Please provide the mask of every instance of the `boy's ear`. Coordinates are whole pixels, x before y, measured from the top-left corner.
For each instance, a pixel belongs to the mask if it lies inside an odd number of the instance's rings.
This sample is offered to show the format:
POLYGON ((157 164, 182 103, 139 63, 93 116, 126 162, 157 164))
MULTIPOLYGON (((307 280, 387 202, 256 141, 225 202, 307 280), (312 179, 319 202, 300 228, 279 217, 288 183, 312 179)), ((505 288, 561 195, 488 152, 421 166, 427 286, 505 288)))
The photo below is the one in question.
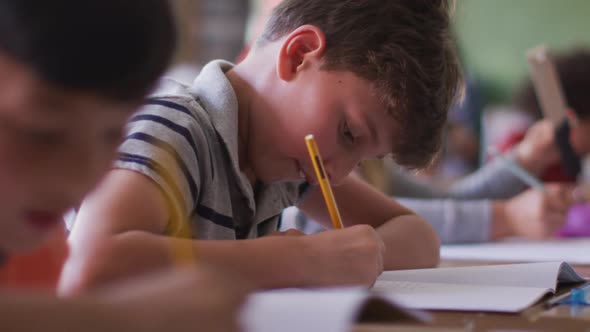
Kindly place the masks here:
POLYGON ((279 51, 277 65, 277 71, 278 75, 281 80, 289 81, 295 77, 298 72, 305 69, 314 64, 319 64, 324 53, 325 49, 325 35, 318 27, 311 25, 305 25, 298 28, 289 34, 283 42, 279 51))

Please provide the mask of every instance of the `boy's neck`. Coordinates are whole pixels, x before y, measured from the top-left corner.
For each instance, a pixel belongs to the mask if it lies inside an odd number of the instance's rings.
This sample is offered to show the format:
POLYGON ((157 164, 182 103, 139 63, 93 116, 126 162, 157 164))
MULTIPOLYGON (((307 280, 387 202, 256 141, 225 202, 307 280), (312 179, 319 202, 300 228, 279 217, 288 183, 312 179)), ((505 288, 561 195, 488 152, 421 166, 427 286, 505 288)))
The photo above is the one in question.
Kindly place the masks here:
POLYGON ((233 88, 238 100, 238 151, 239 165, 240 169, 247 177, 253 187, 256 181, 256 176, 251 167, 248 156, 249 136, 249 123, 251 107, 251 102, 254 91, 245 77, 243 77, 241 68, 237 64, 233 69, 227 72, 228 79, 233 88))
POLYGON ((256 156, 251 156, 250 144, 256 144, 251 140, 255 133, 251 132, 251 128, 256 127, 254 122, 263 117, 269 103, 272 98, 274 85, 276 87, 275 74, 276 66, 273 61, 274 55, 280 45, 278 43, 275 45, 268 45, 262 48, 254 50, 241 62, 233 67, 227 74, 228 79, 233 88, 238 100, 238 154, 240 170, 246 175, 252 186, 259 180, 254 170, 252 160, 256 156))

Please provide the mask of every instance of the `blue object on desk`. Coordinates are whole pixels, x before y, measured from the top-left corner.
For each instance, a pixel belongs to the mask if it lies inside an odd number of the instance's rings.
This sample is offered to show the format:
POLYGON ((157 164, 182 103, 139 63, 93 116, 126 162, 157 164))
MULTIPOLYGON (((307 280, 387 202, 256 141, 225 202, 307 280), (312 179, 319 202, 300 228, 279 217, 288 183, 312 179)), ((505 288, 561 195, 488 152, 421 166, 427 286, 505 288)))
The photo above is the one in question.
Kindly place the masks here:
POLYGON ((570 291, 570 295, 565 299, 559 302, 559 304, 565 304, 574 306, 577 305, 590 305, 590 301, 587 296, 590 295, 590 285, 586 285, 580 288, 575 288, 570 291))
POLYGON ((576 288, 571 291, 570 300, 570 304, 573 305, 583 305, 588 304, 586 301, 586 294, 584 290, 582 289, 576 288))

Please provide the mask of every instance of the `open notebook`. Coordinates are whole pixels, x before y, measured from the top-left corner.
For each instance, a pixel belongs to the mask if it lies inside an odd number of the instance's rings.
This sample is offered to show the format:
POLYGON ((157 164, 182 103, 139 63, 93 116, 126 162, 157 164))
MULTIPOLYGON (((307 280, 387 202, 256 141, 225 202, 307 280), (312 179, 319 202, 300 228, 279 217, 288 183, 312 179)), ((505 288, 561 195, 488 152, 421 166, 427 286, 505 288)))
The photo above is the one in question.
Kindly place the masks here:
POLYGON ((390 297, 400 304, 412 308, 435 310, 483 311, 504 312, 518 312, 534 304, 546 294, 555 292, 558 284, 582 282, 586 280, 580 276, 566 263, 556 262, 497 265, 396 271, 387 271, 382 274, 374 286, 373 291, 384 296, 390 297))
POLYGON ((390 322, 411 323, 424 322, 430 320, 429 315, 423 312, 405 309, 396 304, 393 300, 384 298, 376 294, 371 294, 367 289, 357 288, 332 288, 307 290, 297 289, 286 289, 258 292, 250 295, 240 315, 240 320, 246 332, 298 332, 307 331, 340 332, 350 331, 352 326, 356 322, 390 322))

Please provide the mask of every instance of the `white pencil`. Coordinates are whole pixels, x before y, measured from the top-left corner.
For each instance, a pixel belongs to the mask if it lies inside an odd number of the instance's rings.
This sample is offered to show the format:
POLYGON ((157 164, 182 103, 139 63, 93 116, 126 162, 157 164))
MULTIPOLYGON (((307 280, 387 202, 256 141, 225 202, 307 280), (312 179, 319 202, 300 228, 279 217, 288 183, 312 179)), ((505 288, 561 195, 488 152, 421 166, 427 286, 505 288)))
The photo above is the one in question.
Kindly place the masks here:
POLYGON ((500 160, 507 168, 510 171, 517 177, 527 184, 531 187, 541 191, 545 191, 544 185, 541 181, 524 169, 513 160, 507 158, 494 147, 489 147, 488 151, 492 156, 500 160))

